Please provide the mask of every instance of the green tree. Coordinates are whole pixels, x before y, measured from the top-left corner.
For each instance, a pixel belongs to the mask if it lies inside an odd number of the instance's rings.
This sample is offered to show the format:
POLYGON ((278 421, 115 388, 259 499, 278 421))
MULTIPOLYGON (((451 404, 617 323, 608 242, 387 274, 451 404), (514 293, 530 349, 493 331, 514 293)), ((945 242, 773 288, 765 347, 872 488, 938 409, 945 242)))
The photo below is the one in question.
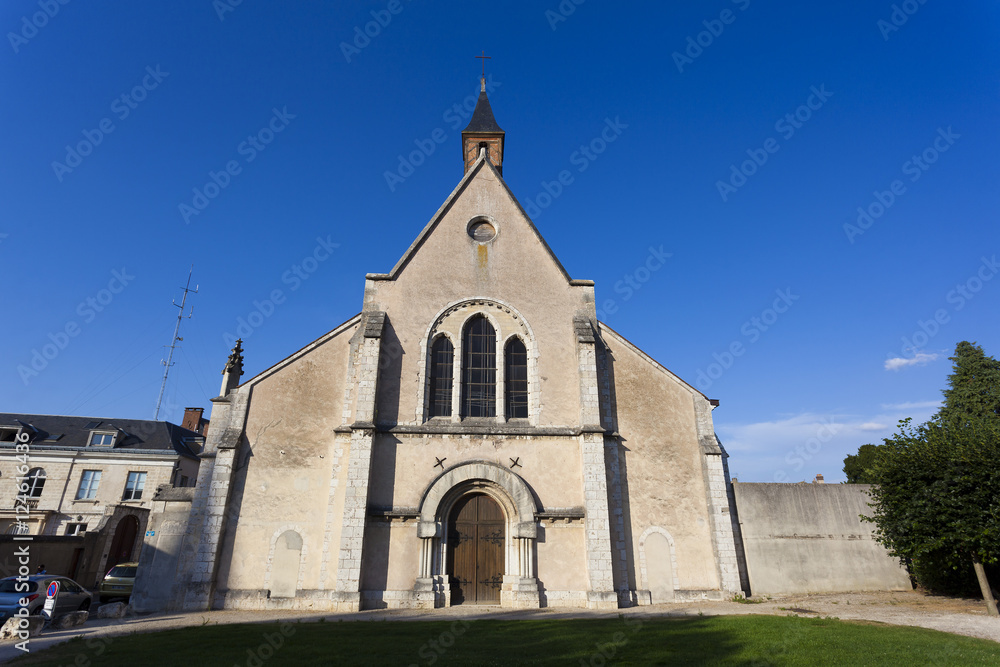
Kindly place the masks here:
POLYGON ((869 484, 875 482, 869 471, 874 463, 878 449, 878 445, 866 444, 860 447, 857 455, 848 455, 844 460, 843 470, 847 478, 847 483, 869 484))
POLYGON ((877 524, 876 537, 896 557, 913 560, 918 577, 948 569, 967 568, 971 562, 991 615, 998 613, 983 564, 995 564, 1000 556, 1000 364, 974 343, 963 341, 956 346, 948 388, 944 390, 945 403, 932 421, 914 428, 908 419, 900 422, 899 432, 877 448, 873 463, 865 469, 872 483, 872 517, 862 517, 877 524))
POLYGON ((950 359, 953 363, 953 371, 948 379, 949 387, 943 391, 944 397, 944 404, 937 416, 944 421, 958 421, 964 424, 980 418, 1000 419, 1000 363, 991 356, 987 356, 979 345, 962 340, 956 347, 955 354, 950 359))
POLYGON ((972 563, 991 615, 998 615, 983 564, 997 562, 1000 551, 1000 420, 979 419, 965 424, 938 420, 914 427, 908 419, 900 422, 899 432, 879 448, 871 473, 876 481, 871 492, 872 517, 862 517, 876 523, 876 538, 893 556, 955 568, 972 563))

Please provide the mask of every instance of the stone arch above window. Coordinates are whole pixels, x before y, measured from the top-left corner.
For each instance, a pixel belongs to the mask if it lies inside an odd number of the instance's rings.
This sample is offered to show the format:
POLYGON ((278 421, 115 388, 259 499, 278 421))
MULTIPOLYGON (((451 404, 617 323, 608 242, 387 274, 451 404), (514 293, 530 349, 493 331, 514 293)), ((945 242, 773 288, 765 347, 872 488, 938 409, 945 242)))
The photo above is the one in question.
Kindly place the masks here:
POLYGON ((441 335, 447 336, 453 346, 453 368, 451 421, 458 422, 466 415, 462 391, 464 376, 463 372, 466 348, 464 336, 468 325, 477 317, 483 317, 494 330, 496 342, 495 353, 495 367, 496 385, 494 398, 496 406, 492 419, 508 420, 505 381, 505 349, 512 337, 519 338, 525 349, 527 384, 527 417, 530 423, 538 423, 541 406, 537 368, 538 349, 534 334, 530 326, 516 309, 505 303, 487 298, 471 298, 452 303, 440 311, 428 328, 421 346, 425 351, 426 363, 421 366, 421 377, 418 383, 419 396, 416 423, 422 423, 437 415, 432 405, 432 400, 438 400, 433 381, 433 347, 441 335))

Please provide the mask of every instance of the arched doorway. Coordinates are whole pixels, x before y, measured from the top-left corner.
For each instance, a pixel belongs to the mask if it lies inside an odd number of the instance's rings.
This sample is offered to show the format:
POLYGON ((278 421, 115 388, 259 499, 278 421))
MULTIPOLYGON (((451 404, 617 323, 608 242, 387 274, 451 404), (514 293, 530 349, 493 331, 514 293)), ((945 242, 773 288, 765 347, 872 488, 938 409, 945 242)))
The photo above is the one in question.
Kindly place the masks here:
POLYGON ((134 548, 139 528, 139 520, 134 516, 129 515, 122 518, 117 525, 108 554, 107 569, 120 563, 132 561, 134 548))
POLYGON ((453 604, 497 604, 509 608, 538 608, 540 603, 539 587, 535 572, 534 544, 537 537, 536 506, 531 488, 517 474, 492 462, 468 461, 445 470, 426 489, 420 504, 417 536, 421 541, 419 553, 419 574, 414 583, 414 594, 419 604, 438 607, 453 604), (478 495, 486 498, 473 500, 478 495))
POLYGON ((474 493, 462 497, 453 505, 448 522, 447 545, 447 572, 451 588, 451 604, 499 604, 504 572, 504 556, 506 540, 506 519, 498 503, 485 493, 474 493))

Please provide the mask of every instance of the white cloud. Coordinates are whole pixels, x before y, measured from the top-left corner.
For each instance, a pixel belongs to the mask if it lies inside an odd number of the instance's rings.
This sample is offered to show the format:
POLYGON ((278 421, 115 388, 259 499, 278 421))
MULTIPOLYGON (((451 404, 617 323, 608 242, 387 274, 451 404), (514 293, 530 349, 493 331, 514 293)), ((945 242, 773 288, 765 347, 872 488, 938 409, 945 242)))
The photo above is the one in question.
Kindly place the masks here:
POLYGON ((941 406, 942 401, 938 400, 933 401, 905 402, 902 403, 888 404, 882 404, 881 408, 885 410, 900 411, 906 411, 916 409, 936 408, 941 406))
POLYGON ((888 425, 876 422, 866 422, 861 424, 856 427, 862 431, 876 431, 885 429, 888 425))
POLYGON ((912 415, 915 421, 923 421, 940 402, 923 402, 881 406, 885 411, 877 414, 859 415, 842 412, 820 413, 808 412, 792 415, 781 415, 770 421, 736 424, 716 423, 716 429, 725 448, 731 457, 729 461, 730 471, 744 481, 773 482, 810 481, 816 473, 823 473, 828 483, 837 483, 844 479, 842 470, 844 456, 857 452, 859 446, 868 443, 879 444, 882 438, 891 435, 899 418, 912 415), (896 409, 922 405, 929 414, 896 411, 896 409))
POLYGON ((824 473, 827 483, 837 483, 844 479, 842 469, 844 456, 855 453, 862 444, 878 444, 895 431, 897 420, 910 416, 915 424, 928 420, 941 405, 941 400, 931 401, 915 401, 883 404, 868 414, 851 414, 844 411, 825 413, 807 412, 777 415, 770 421, 729 424, 722 420, 716 421, 716 430, 726 450, 730 454, 729 465, 731 473, 746 482, 787 482, 810 481, 816 473, 824 473))
POLYGON ((887 359, 884 363, 885 370, 897 371, 908 366, 920 365, 924 365, 939 358, 940 355, 936 353, 927 353, 919 352, 912 358, 906 358, 898 357, 887 359))

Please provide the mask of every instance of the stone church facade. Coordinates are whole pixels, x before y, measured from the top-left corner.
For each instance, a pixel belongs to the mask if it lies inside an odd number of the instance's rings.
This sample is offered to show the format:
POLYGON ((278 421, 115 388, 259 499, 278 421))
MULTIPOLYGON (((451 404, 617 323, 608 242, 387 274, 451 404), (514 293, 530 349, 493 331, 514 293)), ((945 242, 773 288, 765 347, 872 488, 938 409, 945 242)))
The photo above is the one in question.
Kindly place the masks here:
POLYGON ((723 451, 712 428, 713 402, 596 319, 594 283, 567 274, 502 178, 505 142, 484 90, 463 139, 464 176, 391 272, 367 274, 361 313, 242 384, 242 351, 238 343, 225 369, 222 395, 216 399, 188 518, 147 537, 147 570, 136 598, 174 609, 245 608, 360 609, 485 604, 514 608, 557 606, 609 608, 689 598, 721 598, 741 590, 723 451))

